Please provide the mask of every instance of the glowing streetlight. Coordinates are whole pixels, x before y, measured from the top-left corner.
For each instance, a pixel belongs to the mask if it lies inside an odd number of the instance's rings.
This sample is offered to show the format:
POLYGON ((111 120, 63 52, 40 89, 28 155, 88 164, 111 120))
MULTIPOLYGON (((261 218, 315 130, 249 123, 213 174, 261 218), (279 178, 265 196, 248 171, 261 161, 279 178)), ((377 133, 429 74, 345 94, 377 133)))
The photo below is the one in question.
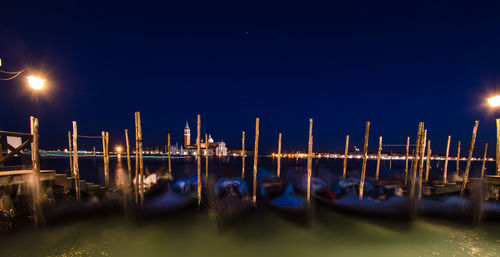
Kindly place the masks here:
MULTIPOLYGON (((31 68, 26 68, 19 71, 8 71, 0 70, 0 74, 3 74, 0 78, 0 80, 6 81, 8 80, 12 80, 19 76, 23 73, 27 73, 25 72, 31 73, 35 71, 31 68), (5 76, 3 75, 7 76, 9 77, 3 77, 5 76)), ((28 83, 31 88, 35 90, 41 90, 43 89, 45 84, 45 80, 37 76, 31 75, 27 77, 28 83)), ((0 58, 0 66, 2 66, 2 63, 0 58)))
POLYGON ((500 95, 496 95, 496 96, 491 97, 487 99, 488 102, 491 107, 496 107, 500 106, 500 95))
POLYGON ((45 84, 45 80, 39 77, 37 77, 32 75, 27 77, 28 83, 31 88, 35 90, 42 90, 45 84))
POLYGON ((120 153, 122 150, 120 146, 117 146, 115 149, 117 153, 120 153))

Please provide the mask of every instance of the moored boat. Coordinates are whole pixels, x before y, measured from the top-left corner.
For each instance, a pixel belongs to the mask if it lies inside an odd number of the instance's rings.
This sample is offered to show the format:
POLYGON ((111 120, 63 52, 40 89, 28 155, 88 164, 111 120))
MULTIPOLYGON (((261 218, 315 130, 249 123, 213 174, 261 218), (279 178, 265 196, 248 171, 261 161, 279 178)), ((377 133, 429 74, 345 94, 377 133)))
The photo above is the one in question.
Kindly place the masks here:
POLYGON ((197 177, 190 178, 192 179, 185 178, 181 178, 172 183, 171 181, 166 183, 164 192, 156 196, 146 200, 143 205, 140 216, 143 217, 157 217, 174 213, 187 209, 187 208, 195 206, 197 201, 197 177))
POLYGON ((237 177, 232 178, 222 178, 218 180, 215 186, 216 204, 216 208, 217 218, 221 220, 231 221, 239 217, 248 212, 251 208, 250 198, 249 195, 248 187, 245 181, 237 177))
MULTIPOLYGON (((392 190, 389 192, 384 191, 384 189, 374 185, 368 185, 363 192, 366 192, 364 199, 360 199, 357 194, 359 187, 359 183, 354 179, 341 180, 335 186, 331 187, 322 179, 317 176, 311 179, 311 196, 322 205, 338 212, 370 218, 378 218, 396 220, 401 220, 405 221, 410 219, 410 201, 405 197, 397 195, 391 195, 392 190)), ((306 192, 307 186, 305 178, 299 178, 295 180, 294 186, 300 191, 306 192)))

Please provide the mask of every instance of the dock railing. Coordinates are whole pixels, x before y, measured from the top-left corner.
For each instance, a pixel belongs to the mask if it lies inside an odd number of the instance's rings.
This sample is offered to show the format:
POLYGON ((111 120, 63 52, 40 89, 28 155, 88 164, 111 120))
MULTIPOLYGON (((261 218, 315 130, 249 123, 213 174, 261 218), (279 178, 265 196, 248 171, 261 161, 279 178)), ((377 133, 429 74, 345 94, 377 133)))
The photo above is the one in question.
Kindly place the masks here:
POLYGON ((31 148, 31 144, 33 140, 33 134, 14 132, 0 131, 0 172, 4 171, 21 170, 28 170, 32 169, 33 165, 31 157, 27 155, 24 151, 27 147, 31 148), (7 137, 16 137, 21 138, 21 144, 17 146, 14 146, 8 143, 7 137), (6 165, 7 161, 12 159, 16 156, 20 157, 23 164, 21 165, 6 165), (8 150, 6 155, 3 154, 4 149, 8 150))

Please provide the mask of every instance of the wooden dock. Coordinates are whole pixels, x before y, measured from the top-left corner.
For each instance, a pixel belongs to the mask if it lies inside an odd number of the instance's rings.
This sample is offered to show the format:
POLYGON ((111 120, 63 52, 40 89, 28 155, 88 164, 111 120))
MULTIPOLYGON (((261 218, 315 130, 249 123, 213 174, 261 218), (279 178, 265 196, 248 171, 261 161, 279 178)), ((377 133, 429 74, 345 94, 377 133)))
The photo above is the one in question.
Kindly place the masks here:
MULTIPOLYGON (((30 170, 12 170, 10 171, 4 171, 0 172, 0 186, 10 186, 14 185, 27 183, 30 179, 34 171, 30 170)), ((55 170, 40 170, 40 181, 55 180, 56 178, 56 174, 55 170)))

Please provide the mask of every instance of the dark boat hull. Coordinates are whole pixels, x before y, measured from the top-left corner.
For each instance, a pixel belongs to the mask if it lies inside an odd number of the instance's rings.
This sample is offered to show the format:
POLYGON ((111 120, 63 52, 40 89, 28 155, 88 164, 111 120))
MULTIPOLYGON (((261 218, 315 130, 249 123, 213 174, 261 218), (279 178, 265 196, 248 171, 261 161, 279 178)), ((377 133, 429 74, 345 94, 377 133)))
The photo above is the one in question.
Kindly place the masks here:
POLYGON ((188 194, 186 195, 177 193, 173 189, 169 188, 167 191, 156 197, 145 202, 140 212, 139 218, 157 218, 180 212, 184 210, 190 209, 195 207, 197 202, 196 196, 192 194, 188 194))
POLYGON ((287 185, 286 179, 278 178, 275 177, 271 178, 265 178, 260 180, 258 187, 260 189, 259 201, 265 205, 271 210, 277 213, 281 216, 292 221, 303 224, 307 223, 309 220, 309 213, 305 202, 300 203, 296 203, 288 201, 280 202, 278 197, 287 197, 284 195, 287 185))
MULTIPOLYGON (((320 183, 311 186, 312 190, 312 195, 313 200, 319 203, 323 206, 327 208, 343 214, 352 215, 366 218, 385 219, 404 221, 408 221, 411 219, 410 206, 410 201, 405 197, 399 197, 397 196, 382 200, 362 199, 355 195, 348 193, 337 199, 333 198, 329 193, 316 191, 316 186, 320 184, 327 184, 319 178, 315 178, 320 183)), ((298 179, 295 184, 297 190, 305 194, 305 181, 298 179)))
POLYGON ((216 217, 220 225, 232 223, 248 213, 252 208, 251 200, 248 194, 248 188, 245 182, 240 178, 234 177, 236 178, 223 178, 219 179, 214 188, 216 198, 215 199, 215 209, 216 217))
POLYGON ((228 221, 235 220, 241 217, 250 211, 251 207, 250 199, 247 197, 243 198, 225 197, 216 200, 216 206, 217 218, 228 221))
POLYGON ((359 216, 368 218, 385 219, 405 221, 410 220, 410 202, 407 198, 401 197, 395 197, 385 200, 380 200, 360 199, 356 196, 345 196, 336 200, 331 200, 321 199, 320 202, 341 213, 359 216))

